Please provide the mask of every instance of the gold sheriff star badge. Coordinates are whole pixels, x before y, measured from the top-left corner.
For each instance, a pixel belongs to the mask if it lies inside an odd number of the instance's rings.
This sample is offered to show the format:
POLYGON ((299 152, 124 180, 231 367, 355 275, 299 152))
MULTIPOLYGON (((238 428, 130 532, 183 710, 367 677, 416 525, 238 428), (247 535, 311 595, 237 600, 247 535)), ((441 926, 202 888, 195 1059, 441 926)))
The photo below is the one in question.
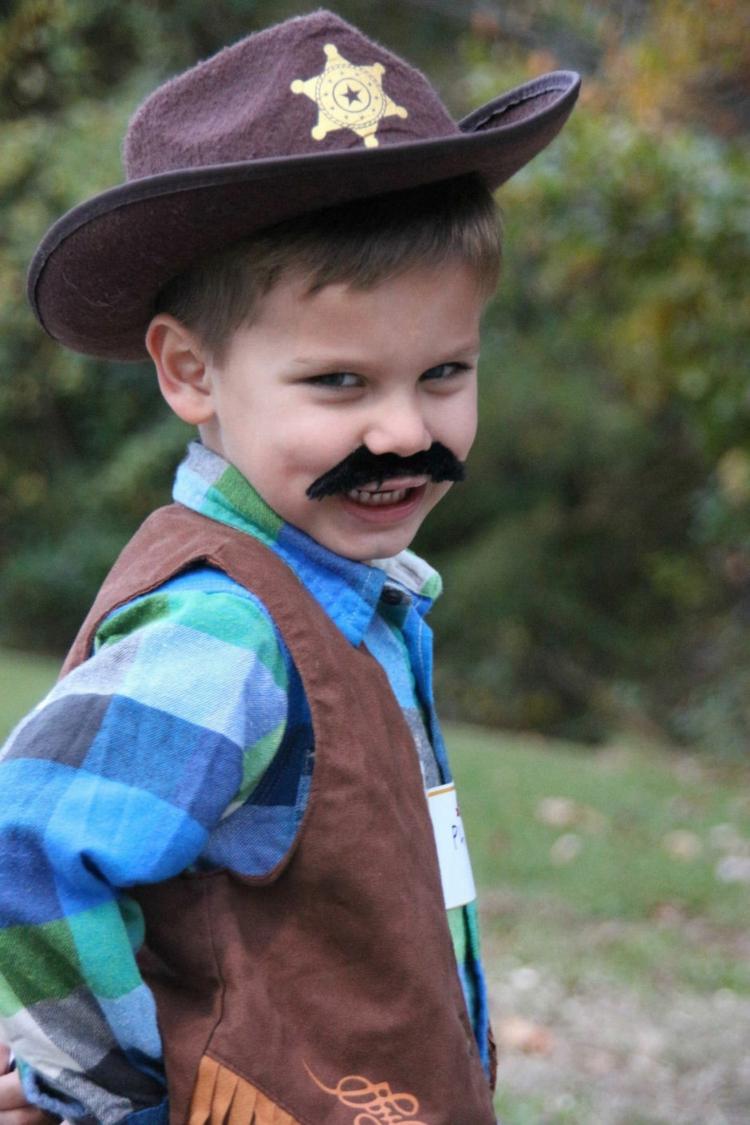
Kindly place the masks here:
POLYGON ((330 132, 345 128, 350 129, 363 139, 366 147, 377 147, 379 142, 375 134, 382 119, 389 116, 408 117, 407 110, 395 104, 383 91, 382 82, 385 67, 378 62, 369 66, 355 66, 342 57, 333 43, 324 46, 327 62, 322 73, 308 80, 294 79, 290 88, 294 94, 303 93, 318 106, 318 119, 310 134, 316 140, 321 140, 330 132))

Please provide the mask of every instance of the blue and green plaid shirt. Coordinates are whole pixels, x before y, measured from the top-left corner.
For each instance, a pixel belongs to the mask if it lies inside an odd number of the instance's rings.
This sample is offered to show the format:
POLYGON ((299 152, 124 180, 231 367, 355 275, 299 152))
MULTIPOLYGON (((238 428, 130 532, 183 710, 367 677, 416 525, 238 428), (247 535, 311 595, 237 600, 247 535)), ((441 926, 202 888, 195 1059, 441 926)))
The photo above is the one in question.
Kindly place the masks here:
MULTIPOLYGON (((166 1123, 165 1084, 154 1000, 138 971, 135 956, 143 940, 143 918, 127 887, 168 879, 187 869, 228 868, 254 875, 271 869, 290 846, 305 807, 311 776, 312 731, 304 691, 284 644, 263 605, 223 572, 198 567, 114 612, 98 630, 93 656, 59 683, 10 736, 0 760, 0 1026, 17 1055, 27 1095, 44 1108, 85 1125, 126 1121, 146 1125, 166 1123)), ((439 576, 410 551, 368 566, 333 554, 275 515, 233 467, 196 443, 177 472, 173 497, 184 505, 258 538, 284 559, 353 645, 364 643, 384 669, 414 737, 427 787, 451 779, 431 693, 432 635, 423 617, 440 590, 439 576)), ((474 906, 448 911, 458 970, 485 1064, 488 1019, 474 906)))

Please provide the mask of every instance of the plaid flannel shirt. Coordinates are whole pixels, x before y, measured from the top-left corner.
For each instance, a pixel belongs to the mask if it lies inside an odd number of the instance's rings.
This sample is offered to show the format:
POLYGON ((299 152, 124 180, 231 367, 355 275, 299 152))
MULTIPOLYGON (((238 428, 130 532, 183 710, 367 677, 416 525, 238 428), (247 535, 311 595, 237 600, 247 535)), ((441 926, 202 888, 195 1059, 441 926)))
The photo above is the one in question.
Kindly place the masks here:
MULTIPOLYGON (((143 920, 127 887, 165 880, 185 870, 225 867, 255 875, 272 868, 290 846, 304 810, 311 780, 312 732, 305 694, 282 640, 262 603, 223 573, 205 567, 191 570, 114 612, 99 628, 92 657, 64 679, 12 733, 0 760, 0 1027, 16 1052, 27 1095, 44 1108, 85 1125, 121 1122, 161 1125, 167 1118, 162 1052, 153 997, 139 974, 135 955, 143 940, 143 920)), ((369 566, 336 556, 275 515, 234 468, 196 442, 176 474, 175 500, 258 538, 285 560, 353 645, 364 643, 384 669, 414 737, 427 787, 451 779, 431 694, 431 633, 423 617, 440 590, 439 576, 411 551, 369 566)), ((487 1009, 474 905, 448 911, 458 970, 483 1058, 487 1064, 487 1009)))

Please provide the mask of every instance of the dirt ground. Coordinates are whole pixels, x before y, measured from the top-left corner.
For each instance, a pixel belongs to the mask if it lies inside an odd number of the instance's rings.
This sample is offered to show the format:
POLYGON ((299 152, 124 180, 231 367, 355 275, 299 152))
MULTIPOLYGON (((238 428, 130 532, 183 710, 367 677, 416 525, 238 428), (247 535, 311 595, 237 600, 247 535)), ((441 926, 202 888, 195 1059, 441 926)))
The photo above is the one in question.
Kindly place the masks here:
POLYGON ((494 957, 489 961, 491 1004, 502 1057, 498 1080, 505 1098, 538 1107, 538 1117, 522 1117, 532 1125, 666 1125, 750 1125, 750 999, 724 988, 710 995, 637 993, 607 978, 586 975, 571 992, 552 972, 494 957))

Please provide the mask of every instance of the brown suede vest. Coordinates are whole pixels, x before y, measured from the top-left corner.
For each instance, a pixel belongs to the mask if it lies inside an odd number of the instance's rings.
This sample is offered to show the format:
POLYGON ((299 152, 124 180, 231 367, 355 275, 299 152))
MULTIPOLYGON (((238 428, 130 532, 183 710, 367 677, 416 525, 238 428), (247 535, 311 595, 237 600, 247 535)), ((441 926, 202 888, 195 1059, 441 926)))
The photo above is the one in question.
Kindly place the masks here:
POLYGON ((174 504, 153 514, 125 549, 104 584, 66 661, 65 672, 88 657, 97 625, 113 609, 199 561, 216 566, 257 595, 270 612, 299 671, 311 711, 315 742, 313 783, 304 819, 291 853, 266 877, 246 878, 228 870, 179 877, 133 892, 145 915, 146 941, 139 958, 143 976, 155 994, 164 1046, 172 1123, 261 1125, 495 1125, 490 1089, 479 1059, 456 970, 421 774, 411 735, 381 667, 367 652, 351 645, 279 557, 252 538, 174 504))

